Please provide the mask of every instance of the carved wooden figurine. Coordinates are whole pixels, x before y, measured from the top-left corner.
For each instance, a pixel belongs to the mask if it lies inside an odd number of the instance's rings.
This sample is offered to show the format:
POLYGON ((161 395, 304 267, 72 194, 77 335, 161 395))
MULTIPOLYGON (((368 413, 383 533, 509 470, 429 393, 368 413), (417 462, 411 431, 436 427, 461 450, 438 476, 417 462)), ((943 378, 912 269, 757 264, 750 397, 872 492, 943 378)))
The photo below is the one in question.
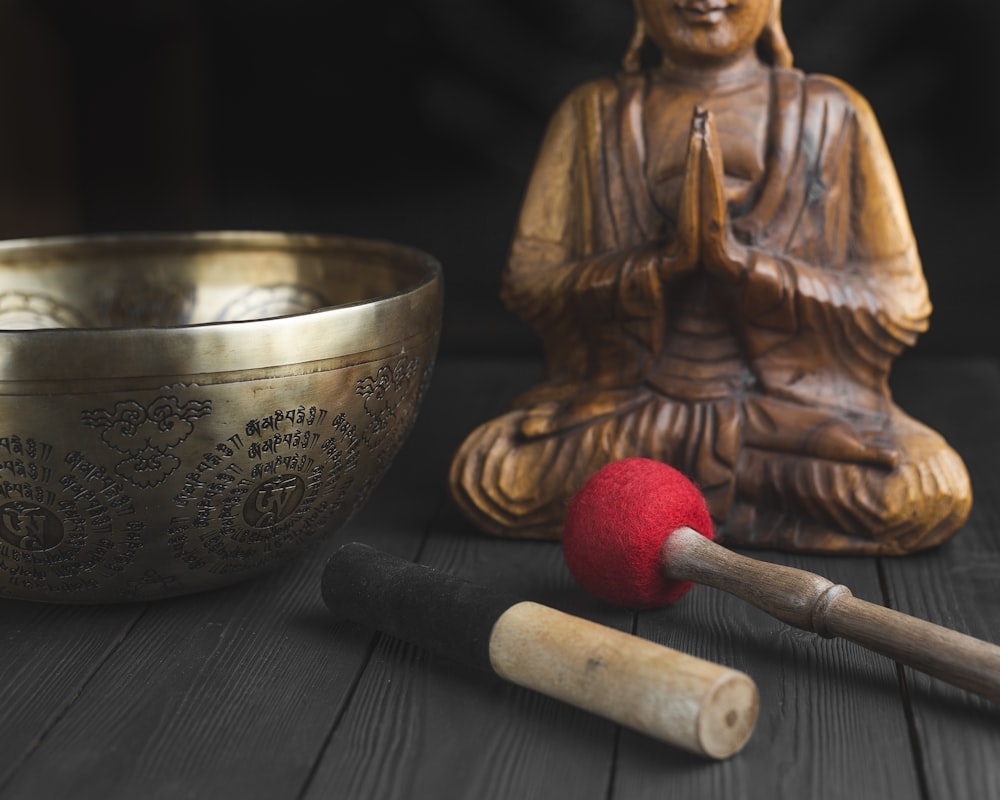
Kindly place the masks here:
POLYGON ((967 517, 972 495, 963 462, 941 437, 894 406, 887 385, 891 363, 926 327, 931 306, 900 187, 875 118, 864 99, 838 80, 796 72, 780 24, 780 0, 636 0, 638 27, 621 76, 581 86, 565 101, 550 124, 527 193, 503 282, 503 298, 543 339, 547 380, 517 400, 512 410, 474 430, 455 456, 450 477, 451 492, 467 515, 488 532, 513 537, 558 538, 567 501, 590 475, 609 461, 639 455, 669 463, 692 477, 705 494, 720 537, 726 544, 824 552, 899 554, 936 545, 953 534, 967 517), (656 69, 640 70, 638 53, 647 38, 659 48, 663 61, 656 69))

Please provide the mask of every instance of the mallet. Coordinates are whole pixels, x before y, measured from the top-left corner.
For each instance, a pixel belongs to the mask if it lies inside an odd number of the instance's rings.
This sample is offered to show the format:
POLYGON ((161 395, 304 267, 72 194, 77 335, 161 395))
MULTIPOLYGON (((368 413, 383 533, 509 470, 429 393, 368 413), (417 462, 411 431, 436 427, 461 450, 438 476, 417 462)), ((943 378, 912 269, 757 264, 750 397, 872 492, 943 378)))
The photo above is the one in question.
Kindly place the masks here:
POLYGON ((677 601, 697 582, 734 594, 784 622, 828 638, 839 636, 993 701, 1000 701, 1000 647, 855 597, 848 588, 806 571, 754 560, 729 551, 712 541, 713 530, 706 504, 696 487, 682 474, 668 465, 637 457, 607 464, 593 476, 570 501, 564 529, 564 554, 569 569, 583 589, 613 604, 635 608, 661 607, 677 601))
POLYGON ((336 616, 359 622, 456 660, 491 670, 500 677, 600 715, 678 747, 713 758, 726 758, 741 749, 752 733, 758 713, 758 691, 752 680, 742 673, 536 603, 519 600, 431 568, 409 562, 356 543, 343 546, 328 560, 322 579, 323 600, 336 616))

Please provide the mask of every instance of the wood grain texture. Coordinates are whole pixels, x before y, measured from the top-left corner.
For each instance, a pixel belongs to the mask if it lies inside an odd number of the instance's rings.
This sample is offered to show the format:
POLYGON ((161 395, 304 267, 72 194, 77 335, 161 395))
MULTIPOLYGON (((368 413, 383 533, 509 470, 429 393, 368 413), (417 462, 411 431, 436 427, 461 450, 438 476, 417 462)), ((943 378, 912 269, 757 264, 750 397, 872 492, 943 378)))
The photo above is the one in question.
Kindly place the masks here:
MULTIPOLYGON (((335 796, 447 800, 451 798, 548 798, 562 796, 603 798, 613 770, 616 728, 612 723, 538 694, 503 682, 494 675, 464 666, 391 639, 381 637, 352 702, 331 740, 305 797, 312 798, 335 796)), ((419 561, 470 580, 551 605, 565 596, 572 583, 558 547, 550 543, 512 543, 485 538, 471 529, 452 506, 445 506, 431 527, 419 561)), ((483 419, 538 374, 536 364, 513 361, 486 368, 465 364, 459 382, 446 392, 447 418, 454 420, 475 406, 483 419)), ((586 597, 566 611, 587 616, 597 608, 599 621, 628 630, 630 614, 601 608, 586 597)))
POLYGON ((854 596, 849 588, 816 573, 786 567, 743 556, 719 545, 688 527, 680 527, 668 537, 662 547, 664 576, 674 580, 687 580, 731 593, 786 623, 828 637, 842 637, 897 661, 996 702, 1000 702, 1000 646, 854 596))
MULTIPOLYGON (((968 523, 951 542, 936 551, 906 559, 884 561, 883 568, 891 604, 898 609, 1000 645, 1000 415, 1000 366, 993 360, 944 360, 906 365, 895 374, 896 391, 907 400, 907 408, 936 424, 967 462, 973 484, 974 504, 968 523)), ((995 763, 1000 749, 1000 706, 906 670, 915 746, 930 798, 1000 798, 1000 780, 986 770, 970 768, 971 764, 995 763)))
POLYGON ((313 606, 317 579, 311 564, 303 560, 295 571, 215 593, 210 599, 200 596, 154 605, 107 661, 6 787, 6 798, 134 797, 223 796, 231 792, 250 797, 291 796, 298 789, 367 654, 368 636, 340 634, 334 649, 326 625, 303 623, 313 606))
MULTIPOLYGON (((919 780, 909 748, 906 720, 892 663, 845 641, 830 640, 786 626, 733 596, 700 585, 673 608, 640 614, 638 634, 748 673, 759 685, 761 708, 756 732, 741 755, 706 770, 703 764, 680 753, 656 751, 645 739, 623 732, 613 797, 658 799, 668 787, 673 797, 751 798, 765 786, 767 797, 849 797, 862 800, 911 799, 919 796, 919 780)), ((880 596, 877 574, 871 561, 753 553, 757 557, 799 569, 822 570, 832 579, 850 585, 857 595, 876 602, 880 596)))
POLYGON ((686 751, 716 759, 728 758, 745 746, 755 726, 759 706, 757 688, 745 674, 617 630, 527 600, 513 605, 497 619, 490 641, 490 658, 493 670, 504 679, 591 712, 686 751))
POLYGON ((145 606, 101 608, 72 608, 6 600, 0 604, 0 684, 3 694, 0 713, 0 793, 16 771, 41 745, 46 736, 73 704, 105 662, 116 650, 145 611, 145 606))
MULTIPOLYGON (((308 798, 329 797, 335 790, 346 797, 408 798, 545 798, 560 797, 603 798, 613 769, 615 732, 614 724, 544 696, 504 682, 489 672, 474 670, 393 640, 381 639, 355 698, 324 756, 308 798)), ((433 527, 421 561, 478 582, 520 593, 534 586, 531 600, 564 592, 571 581, 554 544, 515 544, 489 541, 471 531, 452 513, 447 513, 433 527)), ((628 615, 619 611, 621 619, 627 624, 628 615)))

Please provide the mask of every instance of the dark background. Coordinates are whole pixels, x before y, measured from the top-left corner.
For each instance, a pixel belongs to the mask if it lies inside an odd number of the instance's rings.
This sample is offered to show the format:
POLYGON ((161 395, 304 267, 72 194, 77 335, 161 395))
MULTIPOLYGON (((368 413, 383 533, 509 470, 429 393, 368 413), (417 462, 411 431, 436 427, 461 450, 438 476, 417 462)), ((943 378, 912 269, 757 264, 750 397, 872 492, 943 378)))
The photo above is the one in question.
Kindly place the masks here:
MULTIPOLYGON (((9 237, 85 232, 197 229, 275 229, 369 236, 414 244, 436 254, 446 266, 447 304, 444 353, 519 353, 536 351, 536 341, 497 301, 499 275, 523 190, 545 123, 558 102, 575 84, 616 71, 633 24, 630 0, 84 0, 0 0, 0 236, 9 237)), ((801 69, 836 75, 857 87, 873 104, 897 165, 937 311, 918 353, 999 353, 996 192, 1000 189, 1000 70, 997 59, 1000 5, 989 0, 785 0, 785 28, 801 69)))

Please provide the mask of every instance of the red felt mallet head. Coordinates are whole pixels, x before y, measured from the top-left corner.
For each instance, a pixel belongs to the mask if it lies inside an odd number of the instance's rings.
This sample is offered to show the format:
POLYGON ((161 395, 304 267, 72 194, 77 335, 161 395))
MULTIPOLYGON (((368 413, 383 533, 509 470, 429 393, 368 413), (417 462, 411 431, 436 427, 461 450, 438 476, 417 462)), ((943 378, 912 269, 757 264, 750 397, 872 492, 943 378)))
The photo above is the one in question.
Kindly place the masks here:
POLYGON ((615 605, 633 608, 653 608, 673 604, 689 591, 694 583, 669 579, 663 575, 661 563, 663 542, 678 528, 689 527, 709 539, 713 539, 713 527, 706 503, 699 491, 683 474, 666 464, 642 458, 629 458, 606 465, 592 476, 570 502, 565 523, 563 546, 566 563, 579 584, 590 593, 615 605))

